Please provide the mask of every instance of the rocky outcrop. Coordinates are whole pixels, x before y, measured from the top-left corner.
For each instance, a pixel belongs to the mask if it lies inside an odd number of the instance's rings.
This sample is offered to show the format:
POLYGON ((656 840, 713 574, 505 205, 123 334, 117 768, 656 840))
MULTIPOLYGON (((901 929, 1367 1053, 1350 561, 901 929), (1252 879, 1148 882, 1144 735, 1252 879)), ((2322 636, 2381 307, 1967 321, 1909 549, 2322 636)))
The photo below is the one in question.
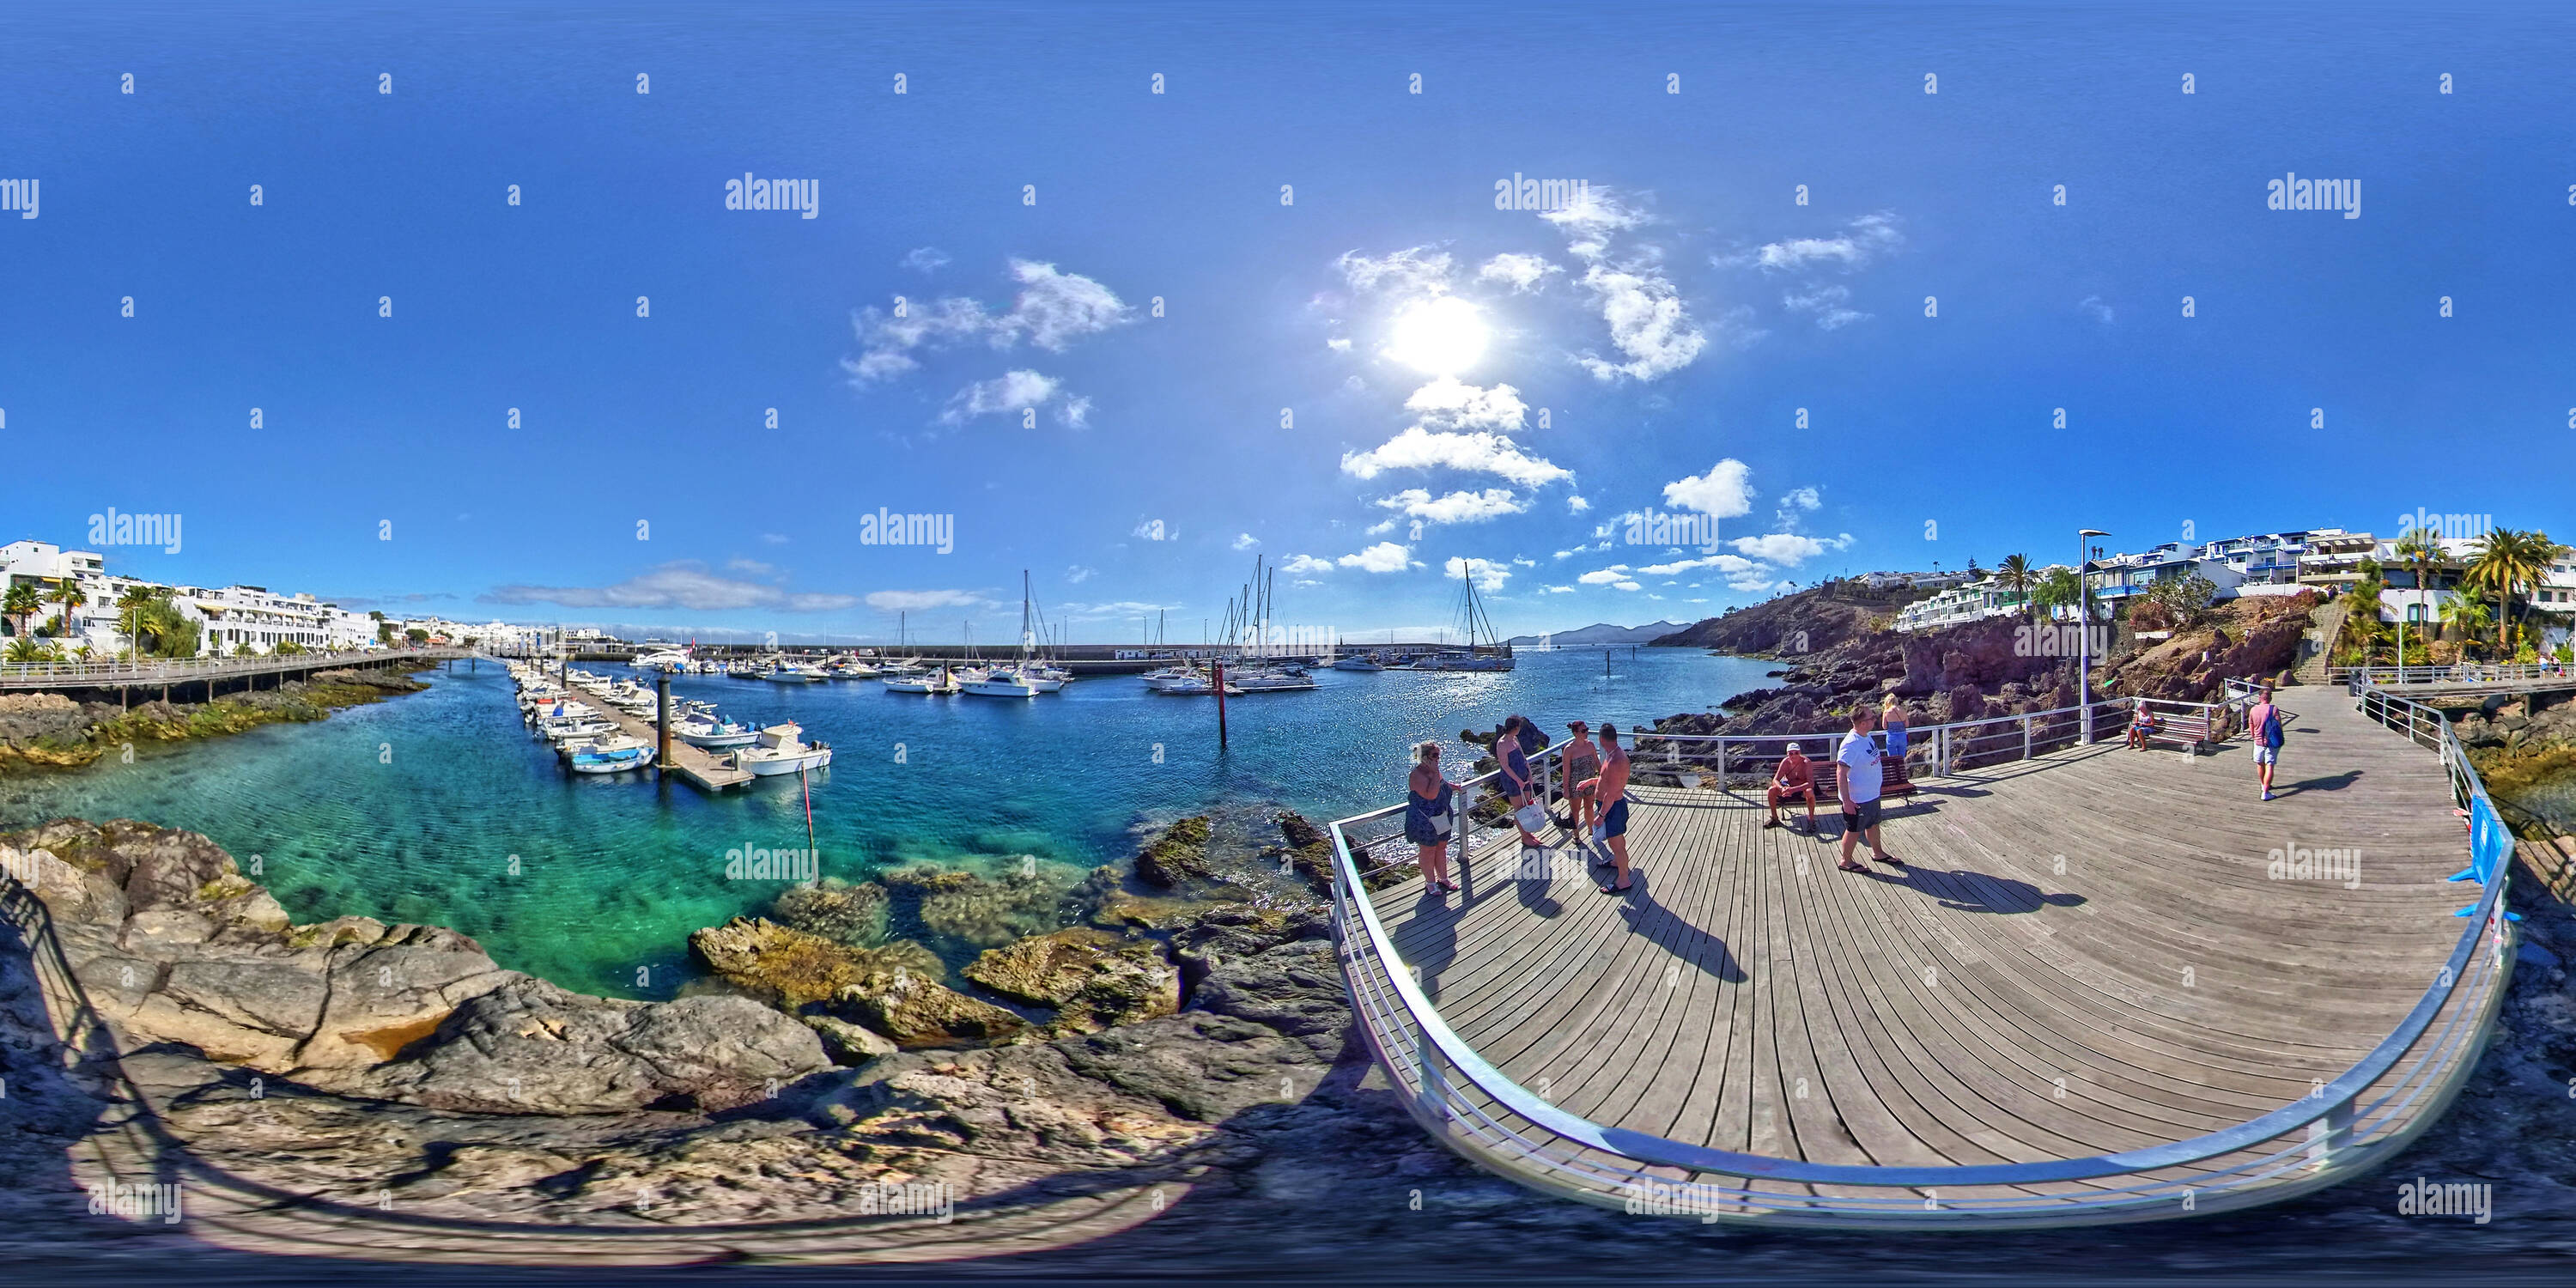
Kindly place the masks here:
POLYGON ((875 976, 902 973, 938 978, 945 970, 937 956, 918 944, 906 942, 879 949, 857 949, 760 918, 736 918, 723 925, 693 932, 689 940, 692 955, 715 975, 744 994, 782 1010, 800 1012, 835 999, 843 990, 875 976))
POLYGON ((127 707, 116 703, 77 702, 63 695, 47 693, 0 695, 0 774, 15 770, 78 768, 130 747, 226 735, 280 721, 321 721, 334 709, 373 702, 390 695, 421 690, 428 685, 396 670, 334 669, 315 673, 309 679, 283 681, 275 687, 228 695, 203 704, 152 700, 127 707))
POLYGON ((794 885, 781 892, 773 902, 770 916, 784 926, 844 945, 864 947, 882 944, 887 934, 889 890, 876 882, 852 884, 830 876, 813 885, 794 885))
POLYGON ((0 838, 49 910, 56 940, 89 1002, 126 1050, 175 1043, 213 1060, 345 1094, 509 1112, 616 1113, 656 1104, 738 1104, 741 1090, 828 1068, 819 1039, 801 1025, 746 998, 704 998, 649 1004, 580 996, 495 965, 474 940, 450 930, 352 917, 300 927, 218 847, 201 835, 121 820, 100 825, 67 820, 0 838), (553 1076, 533 1072, 538 1064, 566 1065, 553 1076))
POLYGON ((1209 867, 1208 850, 1211 837, 1210 821, 1206 815, 1183 818, 1174 823, 1139 851, 1134 861, 1136 877, 1150 886, 1169 888, 1190 880, 1213 880, 1214 874, 1209 867))
POLYGON ((878 972, 840 990, 831 1003, 832 1013, 858 1022, 906 1047, 941 1047, 993 1041, 1013 1035, 1028 1026, 1025 1019, 1013 1011, 964 995, 938 982, 936 977, 900 969, 878 972))
POLYGON ((1896 611, 1924 595, 1910 590, 1872 591, 1858 584, 1838 582, 1778 597, 1759 604, 1732 609, 1720 617, 1705 619, 1686 629, 1654 639, 1653 646, 1690 646, 1731 654, 1792 659, 1835 649, 1850 641, 1878 633, 1896 611))
POLYGON ((961 972, 965 978, 994 993, 1029 1005, 1056 1008, 1055 1032, 1089 1032, 1173 1013, 1179 1007, 1179 974, 1155 943, 1083 928, 1071 928, 987 951, 961 972))
POLYGON ((1006 861, 997 875, 920 865, 888 872, 880 877, 892 895, 896 911, 918 921, 935 942, 946 940, 942 950, 981 949, 1060 926, 1062 903, 1071 884, 1061 867, 1039 864, 1032 856, 1020 856, 1016 863, 1006 861))

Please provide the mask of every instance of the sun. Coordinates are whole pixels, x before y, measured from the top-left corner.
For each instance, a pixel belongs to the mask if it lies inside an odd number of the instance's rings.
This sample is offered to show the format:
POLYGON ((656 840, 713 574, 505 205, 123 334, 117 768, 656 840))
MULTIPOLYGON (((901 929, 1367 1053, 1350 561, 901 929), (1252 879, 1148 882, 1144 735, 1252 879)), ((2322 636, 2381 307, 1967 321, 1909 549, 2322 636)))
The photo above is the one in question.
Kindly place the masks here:
POLYGON ((1396 318, 1387 352, 1392 358, 1429 375, 1450 376, 1473 366, 1485 349, 1490 334, 1475 306, 1454 296, 1443 296, 1412 305, 1396 318))

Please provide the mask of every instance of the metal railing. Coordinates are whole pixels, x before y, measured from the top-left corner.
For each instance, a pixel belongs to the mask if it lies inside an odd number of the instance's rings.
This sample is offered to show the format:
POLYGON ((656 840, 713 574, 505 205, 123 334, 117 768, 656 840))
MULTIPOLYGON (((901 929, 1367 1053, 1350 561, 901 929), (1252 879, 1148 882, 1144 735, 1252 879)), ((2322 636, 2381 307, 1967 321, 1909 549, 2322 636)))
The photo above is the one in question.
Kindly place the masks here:
MULTIPOLYGON (((1401 837, 1354 841, 1358 831, 1402 813, 1400 805, 1335 821, 1332 904, 1338 955, 1360 1029, 1419 1124, 1462 1156, 1524 1183, 1581 1201, 1639 1212, 1823 1227, 1929 1225, 1955 1228, 2100 1222, 2244 1206, 2338 1181, 2375 1164, 2445 1108, 2483 1045, 2502 994, 2509 948, 2502 904, 2509 870, 2490 873, 2467 926, 2433 981, 2395 1029, 2346 1071, 2299 1100, 2222 1131, 2138 1150, 2047 1162, 1929 1167, 1825 1164, 1706 1147, 1603 1124, 1561 1110, 1498 1070, 1448 1026, 1400 955, 1376 911, 1369 880, 1413 860, 1401 837)), ((1932 771, 1947 774, 1970 762, 2000 763, 2114 735, 2122 726, 2094 718, 2116 702, 1918 729, 1932 771)), ((2409 708, 2410 729, 2435 729, 2456 788, 2484 801, 2484 790, 2437 711, 2382 695, 2382 711, 2409 708)), ((1708 756, 1724 779, 1736 744, 1839 738, 1827 735, 1726 735, 1708 756)), ((2231 685, 2225 701, 2194 706, 2242 714, 2254 690, 2231 685)), ((1464 857, 1479 848, 1462 820, 1451 842, 1464 857)), ((1638 741, 1719 743, 1721 737, 1651 734, 1638 741)), ((1533 760, 1534 772, 1562 751, 1552 746, 1533 760)), ((1488 773, 1461 785, 1472 790, 1498 777, 1488 773)), ((1508 826, 1488 836, 1511 844, 1508 826)))
POLYGON ((265 654, 249 657, 160 659, 36 662, 0 662, 0 683, 21 686, 108 687, 122 685, 140 686, 182 683, 341 664, 376 663, 397 660, 439 660, 471 656, 474 651, 460 648, 393 649, 310 651, 292 654, 265 654))
POLYGON ((2440 665, 2420 664, 2404 666, 2332 666, 2326 671, 2331 682, 2353 687, 2364 681, 2375 686, 2426 684, 2509 684, 2538 680, 2576 679, 2576 667, 2554 662, 2501 664, 2464 662, 2440 665))

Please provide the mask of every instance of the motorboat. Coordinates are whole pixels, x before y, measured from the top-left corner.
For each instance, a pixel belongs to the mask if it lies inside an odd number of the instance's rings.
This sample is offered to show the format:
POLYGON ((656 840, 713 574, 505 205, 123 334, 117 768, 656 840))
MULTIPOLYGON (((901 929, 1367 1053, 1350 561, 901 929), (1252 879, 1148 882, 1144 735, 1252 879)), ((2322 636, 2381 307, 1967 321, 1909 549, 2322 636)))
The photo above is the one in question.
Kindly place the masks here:
POLYGON ((1318 687, 1314 680, 1301 672, 1282 670, 1246 670, 1228 675, 1229 693, 1276 692, 1280 691, 1311 690, 1318 687))
POLYGON ((637 670, 675 673, 687 670, 692 666, 692 660, 687 650, 674 648, 646 653, 634 658, 630 664, 637 670))
POLYGON ((1364 655, 1354 654, 1337 659, 1330 665, 1336 670, 1355 672, 1382 672, 1388 668, 1373 655, 1364 655))
POLYGON ((1035 697, 1041 690, 1015 670, 1008 668, 997 668, 989 671, 967 673, 958 678, 959 689, 963 693, 980 696, 1015 698, 1035 697))
POLYGON ((648 745, 596 751, 576 751, 567 758, 572 772, 586 774, 610 774, 649 767, 655 759, 655 749, 648 745))
POLYGON ((747 746, 757 740, 758 730, 750 726, 707 716, 674 725, 673 736, 692 746, 707 749, 720 749, 747 746))
POLYGON ((772 682, 785 683, 807 683, 818 682, 828 677, 819 669, 813 666, 786 662, 781 660, 759 677, 772 682))
POLYGON ((960 687, 952 672, 945 667, 935 671, 896 673, 889 671, 881 674, 881 679, 888 692, 933 695, 954 694, 960 692, 960 687))
POLYGON ((774 776, 827 766, 832 759, 832 750, 827 744, 801 741, 801 727, 793 722, 759 729, 754 744, 734 751, 734 765, 757 776, 774 776))
MULTIPOLYGON (((1159 694, 1174 696, 1208 696, 1216 693, 1217 689, 1211 680, 1204 676, 1197 676, 1183 680, 1170 680, 1156 685, 1153 691, 1159 694)), ((1238 696, 1245 692, 1230 679, 1223 690, 1227 696, 1238 696)))

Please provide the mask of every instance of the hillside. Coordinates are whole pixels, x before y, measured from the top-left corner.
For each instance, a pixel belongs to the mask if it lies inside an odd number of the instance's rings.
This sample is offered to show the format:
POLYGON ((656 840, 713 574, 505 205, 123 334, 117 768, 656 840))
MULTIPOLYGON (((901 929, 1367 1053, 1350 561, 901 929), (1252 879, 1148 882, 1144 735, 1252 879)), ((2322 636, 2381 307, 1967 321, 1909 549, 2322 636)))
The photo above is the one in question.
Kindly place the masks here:
POLYGON ((1830 650, 1850 640, 1874 633, 1899 609, 1925 593, 1901 588, 1875 592, 1854 583, 1838 583, 1800 591, 1703 620, 1679 632, 1651 641, 1655 645, 1697 647, 1724 653, 1757 656, 1790 657, 1830 650))
POLYGON ((1641 645, 1660 643, 1662 638, 1685 628, 1678 622, 1657 622, 1633 627, 1624 627, 1606 623, 1600 623, 1569 631, 1511 637, 1507 642, 1515 646, 1534 646, 1544 644, 1559 646, 1641 645))

